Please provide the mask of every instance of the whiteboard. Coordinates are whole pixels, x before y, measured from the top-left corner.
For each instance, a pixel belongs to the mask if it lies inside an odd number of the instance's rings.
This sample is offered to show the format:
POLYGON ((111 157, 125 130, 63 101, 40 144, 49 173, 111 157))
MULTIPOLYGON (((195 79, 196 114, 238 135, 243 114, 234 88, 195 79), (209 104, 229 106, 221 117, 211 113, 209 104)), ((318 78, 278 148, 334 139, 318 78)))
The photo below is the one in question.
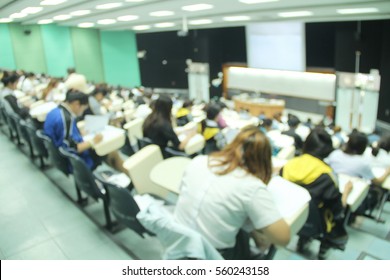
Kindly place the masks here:
POLYGON ((228 89, 237 89, 258 92, 262 92, 270 94, 276 94, 302 98, 313 99, 333 102, 335 99, 336 75, 332 74, 328 74, 301 72, 278 70, 262 69, 235 67, 230 67, 228 70, 228 89))

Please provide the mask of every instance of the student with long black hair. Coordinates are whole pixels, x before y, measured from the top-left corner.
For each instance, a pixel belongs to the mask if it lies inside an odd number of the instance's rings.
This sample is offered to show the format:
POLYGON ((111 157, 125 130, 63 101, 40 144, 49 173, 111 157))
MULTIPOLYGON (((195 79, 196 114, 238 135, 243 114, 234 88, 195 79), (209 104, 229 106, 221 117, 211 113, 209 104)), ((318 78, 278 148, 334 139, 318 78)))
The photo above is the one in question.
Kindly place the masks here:
POLYGON ((183 150, 188 142, 195 133, 189 133, 183 141, 180 141, 173 129, 172 122, 172 116, 171 114, 173 103, 170 97, 166 95, 160 95, 158 99, 153 104, 152 112, 145 120, 143 126, 143 133, 144 137, 150 138, 152 142, 158 145, 161 149, 162 153, 164 153, 164 149, 168 146, 168 142, 172 142, 171 143, 175 149, 183 150))

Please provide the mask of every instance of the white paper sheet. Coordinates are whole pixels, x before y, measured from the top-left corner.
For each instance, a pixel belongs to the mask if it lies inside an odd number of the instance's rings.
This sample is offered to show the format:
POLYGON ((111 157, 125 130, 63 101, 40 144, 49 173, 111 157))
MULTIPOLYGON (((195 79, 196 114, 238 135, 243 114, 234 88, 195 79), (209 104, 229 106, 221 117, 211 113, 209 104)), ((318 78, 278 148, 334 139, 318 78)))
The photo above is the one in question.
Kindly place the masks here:
POLYGON ((108 124, 109 120, 109 115, 98 116, 94 115, 86 115, 85 118, 85 128, 84 128, 87 134, 95 134, 103 131, 108 124))

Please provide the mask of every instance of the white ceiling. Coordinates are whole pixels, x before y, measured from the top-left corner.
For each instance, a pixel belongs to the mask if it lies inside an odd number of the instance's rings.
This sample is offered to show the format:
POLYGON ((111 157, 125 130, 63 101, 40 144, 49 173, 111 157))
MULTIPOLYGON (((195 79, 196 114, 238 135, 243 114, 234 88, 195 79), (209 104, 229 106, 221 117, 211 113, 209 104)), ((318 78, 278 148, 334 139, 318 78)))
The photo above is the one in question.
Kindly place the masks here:
POLYGON ((80 0, 68 0, 61 4, 53 6, 40 6, 41 0, 0 0, 0 21, 14 13, 20 13, 25 7, 44 7, 37 13, 28 15, 22 18, 16 18, 12 20, 24 24, 36 24, 39 20, 50 19, 59 15, 66 15, 79 10, 90 10, 90 14, 82 16, 74 16, 68 20, 54 21, 57 25, 76 26, 81 23, 87 22, 94 23, 94 28, 105 30, 130 30, 139 25, 149 25, 151 29, 135 32, 158 32, 182 29, 183 17, 187 19, 189 29, 235 26, 242 26, 250 22, 288 21, 295 20, 307 22, 356 20, 390 19, 390 0, 282 0, 264 3, 250 4, 245 4, 236 0, 144 0, 140 2, 127 2, 136 0, 94 0, 90 1, 80 0), (339 14, 336 10, 349 8, 376 8, 377 12, 353 14, 339 14), (116 19, 127 15, 136 15, 138 19, 126 22, 121 21, 108 25, 101 25, 96 22, 102 19, 116 19), (193 12, 183 11, 181 7, 195 4, 206 4, 213 5, 212 9, 193 12), (306 11, 311 12, 312 16, 303 16, 292 18, 282 18, 277 14, 281 12, 293 12, 295 11, 306 11), (235 22, 227 22, 222 19, 228 16, 248 16, 251 20, 235 22), (96 9, 97 4, 120 3, 120 7, 107 10, 96 9), (172 16, 156 17, 150 16, 149 12, 162 11, 173 11, 172 16), (191 25, 192 20, 210 19, 212 23, 201 25, 191 25), (175 25, 173 27, 157 28, 155 24, 168 22, 175 25))

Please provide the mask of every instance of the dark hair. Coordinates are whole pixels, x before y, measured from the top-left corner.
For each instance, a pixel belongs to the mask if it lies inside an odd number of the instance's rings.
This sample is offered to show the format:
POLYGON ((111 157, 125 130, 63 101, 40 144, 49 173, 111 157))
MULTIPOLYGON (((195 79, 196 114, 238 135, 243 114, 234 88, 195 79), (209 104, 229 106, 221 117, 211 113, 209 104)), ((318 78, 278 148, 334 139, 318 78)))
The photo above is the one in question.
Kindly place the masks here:
POLYGON ((267 137, 255 126, 249 126, 242 129, 241 131, 231 143, 224 147, 224 149, 218 152, 212 153, 209 158, 209 167, 223 167, 219 170, 214 172, 219 175, 224 175, 234 171, 237 167, 241 168, 260 179, 266 184, 268 184, 271 178, 272 174, 271 146, 267 137))
POLYGON ((18 75, 14 73, 10 73, 4 72, 4 76, 3 76, 2 80, 1 80, 5 87, 6 86, 9 84, 12 84, 18 81, 19 77, 18 75))
MULTIPOLYGON (((221 109, 218 105, 214 103, 210 103, 209 105, 208 103, 204 109, 204 110, 206 113, 206 118, 209 120, 213 120, 217 117, 221 110, 221 109)), ((201 129, 202 133, 204 132, 207 126, 206 123, 206 119, 205 119, 201 121, 201 129)))
POLYGON ((386 152, 390 152, 390 134, 388 135, 382 136, 379 141, 378 146, 380 149, 384 149, 386 152))
POLYGON ((313 156, 322 160, 328 156, 333 150, 333 146, 331 136, 327 133, 325 129, 321 127, 315 127, 311 132, 306 139, 303 145, 303 153, 309 154, 313 156))
POLYGON ((191 100, 185 100, 183 103, 182 108, 188 108, 192 106, 193 106, 193 101, 191 100))
POLYGON ((68 68, 67 71, 68 75, 69 74, 75 73, 75 68, 68 68))
POLYGON ((359 155, 363 154, 368 144, 368 140, 366 135, 356 130, 355 130, 349 135, 349 139, 345 148, 344 152, 348 154, 355 155, 359 155))
POLYGON ((76 101, 79 101, 81 105, 85 105, 88 104, 88 95, 85 94, 79 91, 71 90, 70 90, 66 93, 66 97, 65 102, 70 103, 72 103, 76 101))
POLYGON ((143 126, 143 131, 146 131, 154 125, 156 124, 160 124, 164 122, 172 123, 171 122, 171 112, 173 104, 172 100, 171 99, 168 95, 160 95, 158 99, 157 100, 156 99, 152 108, 152 112, 145 120, 143 126))
POLYGON ((212 103, 213 104, 208 104, 205 109, 206 113, 207 119, 212 120, 213 120, 217 117, 221 110, 221 107, 219 105, 212 103))
POLYGON ((101 93, 104 95, 102 96, 106 96, 108 92, 107 89, 106 89, 102 87, 96 87, 91 94, 94 96, 98 95, 97 94, 101 93))
POLYGON ((263 127, 271 127, 273 122, 272 121, 271 119, 267 118, 265 119, 263 119, 262 124, 263 127))
POLYGON ((377 156, 379 152, 380 149, 382 149, 386 151, 388 154, 390 151, 390 134, 388 135, 382 136, 379 141, 377 146, 372 148, 372 155, 377 156))
POLYGON ((290 115, 289 119, 288 120, 288 124, 290 128, 296 128, 298 126, 300 122, 299 118, 293 115, 290 115))

